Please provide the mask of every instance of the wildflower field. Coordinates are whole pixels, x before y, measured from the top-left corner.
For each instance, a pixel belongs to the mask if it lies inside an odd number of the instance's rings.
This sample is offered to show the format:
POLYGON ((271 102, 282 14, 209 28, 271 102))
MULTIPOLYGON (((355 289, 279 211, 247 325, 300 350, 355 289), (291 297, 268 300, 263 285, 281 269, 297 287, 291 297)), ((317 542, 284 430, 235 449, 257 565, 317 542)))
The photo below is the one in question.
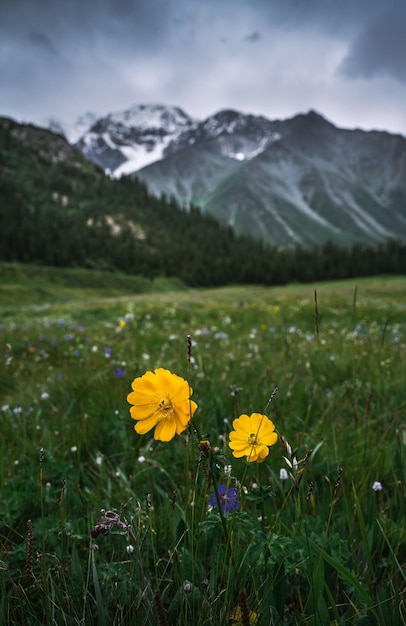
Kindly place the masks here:
POLYGON ((0 624, 225 626, 318 624, 397 625, 406 623, 406 462, 406 278, 381 279, 276 288, 247 287, 107 297, 74 291, 40 291, 32 304, 15 291, 15 301, 0 304, 2 359, 0 381, 1 458, 0 475, 0 624))

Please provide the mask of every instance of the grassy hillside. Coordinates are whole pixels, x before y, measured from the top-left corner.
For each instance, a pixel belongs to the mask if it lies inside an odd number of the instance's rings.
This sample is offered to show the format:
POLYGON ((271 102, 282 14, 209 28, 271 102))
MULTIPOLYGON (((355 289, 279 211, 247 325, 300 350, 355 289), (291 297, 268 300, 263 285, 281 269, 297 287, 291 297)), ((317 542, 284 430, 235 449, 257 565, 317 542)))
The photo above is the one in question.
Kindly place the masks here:
POLYGON ((136 294, 162 293, 175 290, 181 291, 186 288, 180 280, 175 278, 162 278, 150 279, 140 276, 133 276, 121 273, 82 269, 80 268, 72 269, 48 267, 13 263, 0 263, 0 311, 6 308, 12 309, 17 301, 21 305, 44 306, 59 303, 69 303, 81 299, 108 298, 130 296, 136 294))

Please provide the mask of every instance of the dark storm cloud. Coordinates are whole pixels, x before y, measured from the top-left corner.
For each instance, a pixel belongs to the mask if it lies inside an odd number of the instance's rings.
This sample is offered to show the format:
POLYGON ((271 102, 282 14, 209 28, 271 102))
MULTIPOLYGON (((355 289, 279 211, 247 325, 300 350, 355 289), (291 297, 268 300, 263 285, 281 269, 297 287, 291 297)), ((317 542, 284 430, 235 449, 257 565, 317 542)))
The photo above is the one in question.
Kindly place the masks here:
POLYGON ((123 40, 132 39, 136 45, 145 44, 150 45, 160 39, 168 29, 174 27, 179 18, 178 14, 177 3, 170 0, 76 0, 9 0, 7 10, 3 3, 0 9, 0 28, 5 35, 23 35, 28 29, 49 36, 53 34, 72 40, 83 37, 93 38, 96 33, 108 38, 114 38, 119 47, 123 40))
POLYGON ((28 33, 28 40, 35 48, 39 48, 47 53, 53 54, 57 54, 57 49, 50 37, 42 33, 34 32, 28 33))
POLYGON ((377 75, 390 75, 406 83, 406 10, 402 11, 387 10, 384 14, 377 13, 361 30, 358 36, 353 42, 348 55, 341 66, 342 71, 351 77, 361 77, 369 79, 377 75))
MULTIPOLYGON (((15 0, 1 5, 0 12, 0 31, 3 39, 13 38, 15 43, 21 42, 20 56, 24 58, 28 51, 26 43, 30 33, 35 33, 36 43, 45 45, 50 42, 49 54, 56 54, 55 39, 59 40, 62 49, 69 49, 73 58, 80 47, 85 48, 93 43, 125 52, 132 50, 139 53, 156 52, 162 49, 174 38, 193 39, 193 34, 201 27, 220 16, 232 18, 241 11, 257 15, 258 26, 265 23, 272 29, 280 28, 303 29, 326 32, 339 37, 348 37, 349 51, 342 68, 349 76, 361 75, 367 78, 383 71, 405 81, 404 61, 406 49, 406 2, 402 0, 312 0, 205 0, 90 0, 15 0)), ((259 29, 246 36, 247 41, 255 42, 260 38, 259 29)), ((229 32, 223 32, 222 36, 227 39, 229 32)))
POLYGON ((276 25, 281 28, 302 29, 315 32, 324 32, 336 37, 345 39, 348 43, 348 53, 340 68, 349 77, 362 77, 368 79, 379 74, 386 74, 406 83, 406 0, 400 0, 273 0, 257 0, 256 5, 264 20, 270 25, 276 25))
POLYGON ((245 37, 245 40, 251 43, 254 43, 258 41, 261 37, 260 33, 257 31, 255 31, 245 37))
MULTIPOLYGON (((247 108, 252 112, 282 116, 317 107, 333 120, 342 111, 344 121, 357 118, 366 101, 373 102, 378 116, 390 99, 392 127, 401 119, 400 100, 406 90, 406 0, 4 0, 0 5, 0 115, 6 113, 35 120, 53 114, 69 118, 90 109, 103 113, 123 109, 137 102, 154 101, 181 105, 194 116, 208 115, 222 107, 247 108)), ((373 107, 369 106, 371 124, 387 124, 386 120, 375 122, 373 107)))

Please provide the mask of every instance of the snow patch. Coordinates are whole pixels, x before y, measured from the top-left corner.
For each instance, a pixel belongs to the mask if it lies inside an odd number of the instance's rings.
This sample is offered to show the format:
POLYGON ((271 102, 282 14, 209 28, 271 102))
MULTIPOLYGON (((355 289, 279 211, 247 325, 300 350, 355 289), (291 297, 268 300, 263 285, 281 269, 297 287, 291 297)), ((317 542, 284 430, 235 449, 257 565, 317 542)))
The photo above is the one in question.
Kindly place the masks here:
POLYGON ((120 147, 121 152, 127 160, 113 172, 113 177, 118 178, 122 176, 131 174, 153 163, 162 159, 165 148, 169 142, 169 140, 161 143, 157 143, 152 150, 148 150, 144 145, 139 145, 120 147))

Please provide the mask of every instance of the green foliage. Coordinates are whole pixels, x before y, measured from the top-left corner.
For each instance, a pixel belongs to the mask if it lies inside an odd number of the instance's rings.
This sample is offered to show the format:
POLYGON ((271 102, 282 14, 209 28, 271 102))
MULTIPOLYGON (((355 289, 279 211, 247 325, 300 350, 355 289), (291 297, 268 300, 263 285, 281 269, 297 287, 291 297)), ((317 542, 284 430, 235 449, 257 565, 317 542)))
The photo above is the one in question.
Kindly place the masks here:
POLYGON ((316 294, 309 286, 276 289, 244 288, 132 295, 124 292, 121 298, 92 298, 90 289, 80 300, 73 274, 67 273, 62 287, 53 281, 55 296, 42 276, 45 297, 41 308, 8 304, 0 329, 4 353, 0 371, 1 468, 0 479, 0 623, 14 623, 222 625, 242 624, 247 619, 258 624, 404 624, 406 542, 405 519, 405 366, 404 279, 318 285, 316 294), (134 377, 161 366, 189 379, 198 408, 194 425, 211 444, 203 447, 190 431, 166 444, 134 433, 126 399, 134 377), (265 410, 282 436, 262 465, 233 458, 227 444, 234 417, 265 410), (207 505, 218 483, 238 489, 241 509, 226 514, 207 505), (60 303, 56 297, 72 280, 77 300, 60 303), (185 336, 192 335, 192 358, 188 364, 185 336), (371 488, 379 480, 382 490, 371 488), (279 389, 269 405, 275 386, 279 389))

